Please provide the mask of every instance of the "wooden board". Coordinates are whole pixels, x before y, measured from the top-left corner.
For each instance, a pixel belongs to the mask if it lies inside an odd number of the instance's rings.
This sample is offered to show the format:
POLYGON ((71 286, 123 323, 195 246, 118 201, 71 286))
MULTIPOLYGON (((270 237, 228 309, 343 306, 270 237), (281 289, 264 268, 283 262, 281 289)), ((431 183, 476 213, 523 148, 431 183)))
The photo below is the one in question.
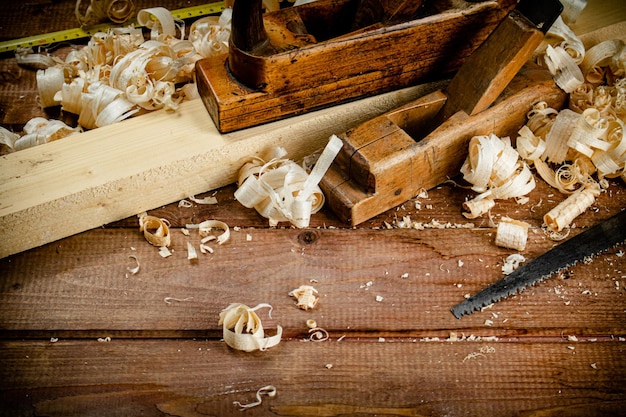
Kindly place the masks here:
POLYGON ((220 342, 199 340, 141 340, 130 343, 114 339, 109 342, 85 341, 32 342, 10 341, 0 344, 4 356, 0 399, 3 403, 2 415, 20 415, 30 408, 35 415, 58 416, 190 416, 326 416, 468 416, 473 417, 536 416, 622 416, 626 402, 623 391, 615 388, 626 385, 626 364, 621 358, 625 353, 623 344, 607 341, 578 343, 573 351, 567 342, 524 344, 482 342, 420 342, 409 339, 381 342, 375 339, 358 343, 333 340, 321 343, 292 340, 277 349, 251 355, 233 353, 220 342), (277 394, 274 398, 263 397, 263 403, 242 413, 233 402, 250 403, 255 401, 255 390, 270 384, 276 386, 277 394), (552 357, 538 369, 533 357, 552 357), (494 368, 508 378, 494 378, 494 368), (24 370, 16 375, 10 371, 17 369, 24 370), (538 371, 544 376, 537 380, 538 371), (94 384, 94 375, 100 376, 94 384))

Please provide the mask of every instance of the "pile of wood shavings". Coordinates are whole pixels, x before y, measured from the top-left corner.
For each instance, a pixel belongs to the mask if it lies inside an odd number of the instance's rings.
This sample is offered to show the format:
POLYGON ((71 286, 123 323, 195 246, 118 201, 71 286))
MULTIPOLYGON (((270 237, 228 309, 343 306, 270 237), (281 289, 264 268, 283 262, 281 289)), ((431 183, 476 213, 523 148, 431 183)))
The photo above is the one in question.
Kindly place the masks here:
POLYGON ((198 97, 194 79, 195 64, 199 59, 227 52, 230 30, 232 9, 227 8, 218 16, 204 17, 194 22, 189 29, 189 38, 185 39, 186 32, 183 21, 176 21, 168 9, 157 7, 138 11, 137 18, 139 24, 149 29, 149 38, 145 39, 142 29, 132 26, 112 29, 94 34, 85 46, 70 51, 64 59, 46 54, 35 54, 32 49, 19 49, 16 53, 17 64, 36 66, 40 105, 44 108, 59 105, 64 112, 79 115, 76 128, 70 127, 57 120, 53 123, 62 125, 62 135, 58 131, 53 135, 40 131, 36 132, 38 140, 20 141, 20 136, 0 129, 0 142, 5 153, 44 143, 86 130, 104 126, 147 112, 160 109, 175 111, 183 100, 198 97))
MULTIPOLYGON (((507 146, 492 152, 494 138, 489 142, 483 138, 473 138, 469 155, 462 170, 465 179, 473 185, 472 189, 484 193, 463 204, 470 213, 464 213, 465 217, 474 218, 488 212, 495 204, 489 184, 493 177, 501 174, 507 166, 499 161, 510 158, 509 171, 516 174, 522 172, 513 164, 527 164, 545 181, 567 197, 559 204, 544 215, 544 222, 550 231, 560 232, 569 226, 575 218, 584 212, 594 203, 597 196, 609 187, 609 179, 620 178, 626 182, 626 140, 624 136, 624 125, 626 121, 626 48, 622 40, 611 40, 599 43, 586 51, 582 43, 559 18, 548 34, 548 38, 560 44, 549 45, 538 56, 553 74, 558 85, 569 94, 569 108, 560 111, 550 108, 544 103, 537 103, 529 113, 527 124, 519 131, 514 155, 507 146)), ((530 179, 525 193, 531 191, 530 179)), ((501 138, 505 145, 509 143, 508 138, 501 138)), ((504 181, 512 181, 514 177, 510 175, 504 181)))
POLYGON ((261 215, 269 220, 270 227, 276 226, 280 222, 288 221, 294 226, 300 228, 308 227, 311 215, 319 211, 323 206, 325 198, 318 184, 334 160, 341 148, 343 143, 337 136, 332 135, 309 174, 306 168, 285 157, 286 149, 279 147, 275 147, 262 157, 254 157, 244 164, 239 173, 238 188, 233 196, 244 206, 248 208, 254 208, 261 215))

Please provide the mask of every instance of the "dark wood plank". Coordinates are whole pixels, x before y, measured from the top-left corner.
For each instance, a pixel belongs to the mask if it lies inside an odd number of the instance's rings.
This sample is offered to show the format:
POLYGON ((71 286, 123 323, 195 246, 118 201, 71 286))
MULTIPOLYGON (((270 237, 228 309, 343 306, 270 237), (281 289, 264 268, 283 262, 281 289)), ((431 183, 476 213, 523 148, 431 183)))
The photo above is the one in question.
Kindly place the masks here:
POLYGON ((276 386, 277 394, 274 398, 263 397, 263 405, 246 411, 245 416, 338 416, 343 415, 448 416, 566 416, 623 415, 626 402, 626 363, 622 360, 626 347, 624 341, 535 343, 455 342, 415 342, 410 339, 381 342, 374 340, 356 343, 348 341, 304 342, 298 340, 286 341, 267 351, 249 354, 232 351, 224 343, 199 340, 159 341, 122 341, 114 339, 109 342, 81 341, 36 342, 6 341, 0 344, 3 360, 0 370, 0 394, 3 404, 0 415, 93 416, 167 415, 188 416, 242 416, 233 402, 254 402, 256 389, 270 384, 276 386))
MULTIPOLYGON (((588 264, 575 266, 568 273, 550 280, 496 305, 492 310, 457 321, 448 310, 467 295, 500 278, 503 259, 513 251, 493 246, 493 229, 475 228, 454 230, 353 230, 348 233, 338 229, 244 229, 232 232, 231 240, 192 264, 186 257, 186 242, 199 239, 172 230, 174 256, 163 260, 136 229, 96 230, 0 261, 3 279, 0 283, 0 321, 4 331, 56 332, 100 329, 113 332, 147 331, 150 338, 164 330, 163 337, 177 334, 180 329, 203 331, 215 336, 219 311, 232 302, 242 302, 251 306, 266 302, 275 306, 274 316, 291 336, 304 331, 303 322, 312 317, 333 334, 401 333, 406 335, 447 337, 450 331, 500 336, 549 335, 558 337, 563 331, 592 336, 626 333, 623 305, 625 262, 617 248, 588 264), (312 280, 322 296, 319 306, 308 312, 297 310, 288 292, 312 280), (139 260, 142 268, 137 275, 126 277, 127 267, 135 266, 131 254, 139 260), (165 297, 194 300, 171 304, 164 302, 165 297)), ((554 245, 542 232, 533 229, 525 257, 534 258, 554 245)))

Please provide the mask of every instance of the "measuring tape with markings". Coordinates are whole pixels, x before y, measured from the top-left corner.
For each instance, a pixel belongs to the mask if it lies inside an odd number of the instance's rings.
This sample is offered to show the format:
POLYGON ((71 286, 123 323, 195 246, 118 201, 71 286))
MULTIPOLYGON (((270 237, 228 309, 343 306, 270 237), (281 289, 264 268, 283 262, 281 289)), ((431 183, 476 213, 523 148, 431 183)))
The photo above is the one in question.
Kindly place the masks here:
MULTIPOLYGON (((0 53, 13 51, 21 47, 30 47, 46 45, 61 42, 93 36, 95 33, 102 32, 114 27, 120 27, 122 26, 108 23, 93 26, 85 29, 77 28, 65 30, 7 41, 0 42, 0 53)), ((171 11, 171 14, 177 19, 185 19, 198 17, 218 13, 224 10, 224 1, 213 3, 185 8, 171 11)), ((136 20, 131 20, 124 25, 137 24, 136 20)))

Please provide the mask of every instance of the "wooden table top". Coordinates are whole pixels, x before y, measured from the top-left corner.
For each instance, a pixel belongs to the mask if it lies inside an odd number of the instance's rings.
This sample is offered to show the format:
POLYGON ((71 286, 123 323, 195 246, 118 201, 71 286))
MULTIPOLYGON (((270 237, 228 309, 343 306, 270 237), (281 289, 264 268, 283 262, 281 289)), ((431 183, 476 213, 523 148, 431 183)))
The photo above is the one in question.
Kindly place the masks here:
MULTIPOLYGON (((461 205, 473 192, 446 183, 353 229, 339 222, 327 208, 313 216, 310 228, 271 227, 255 211, 244 208, 233 198, 234 185, 205 193, 216 197, 219 204, 178 207, 177 201, 148 213, 170 220, 174 255, 164 259, 142 238, 136 216, 0 260, 0 416, 232 416, 332 416, 355 415, 434 416, 626 416, 626 247, 620 246, 471 316, 456 320, 449 308, 499 278, 504 258, 515 252, 493 245, 495 231, 486 217, 470 222, 461 215, 461 205), (279 324, 284 330, 282 343, 266 351, 248 353, 231 350, 222 340, 219 312, 233 302, 273 305, 272 317, 261 311, 264 326, 271 335, 279 324), (196 262, 187 261, 183 226, 209 219, 225 221, 232 229, 230 240, 196 262), (321 299, 313 310, 299 310, 288 293, 301 285, 314 285, 321 299), (234 402, 252 403, 259 387, 276 386, 276 396, 242 413, 234 402), (328 341, 310 341, 306 321, 313 318, 329 335, 328 341), (415 222, 448 225, 420 230, 398 227, 405 215, 415 222), (128 268, 135 266, 135 257, 141 264, 138 274, 128 275, 128 268)), ((36 105, 35 71, 18 67, 10 54, 1 57, 0 123, 18 130, 30 117, 44 114, 36 105)), ((2 40, 73 26, 73 2, 35 0, 19 7, 5 5, 0 21, 2 40)), ((542 215, 565 198, 540 180, 527 204, 498 200, 492 217, 510 216, 531 223, 525 258, 531 260, 557 244, 542 232, 542 215)), ((615 179, 589 210, 575 220, 572 236, 626 208, 626 184, 615 179)), ((572 29, 586 32, 598 25, 626 21, 625 8, 611 10, 606 2, 592 0, 572 29)), ((199 3, 172 0, 159 2, 172 10, 199 3)))

